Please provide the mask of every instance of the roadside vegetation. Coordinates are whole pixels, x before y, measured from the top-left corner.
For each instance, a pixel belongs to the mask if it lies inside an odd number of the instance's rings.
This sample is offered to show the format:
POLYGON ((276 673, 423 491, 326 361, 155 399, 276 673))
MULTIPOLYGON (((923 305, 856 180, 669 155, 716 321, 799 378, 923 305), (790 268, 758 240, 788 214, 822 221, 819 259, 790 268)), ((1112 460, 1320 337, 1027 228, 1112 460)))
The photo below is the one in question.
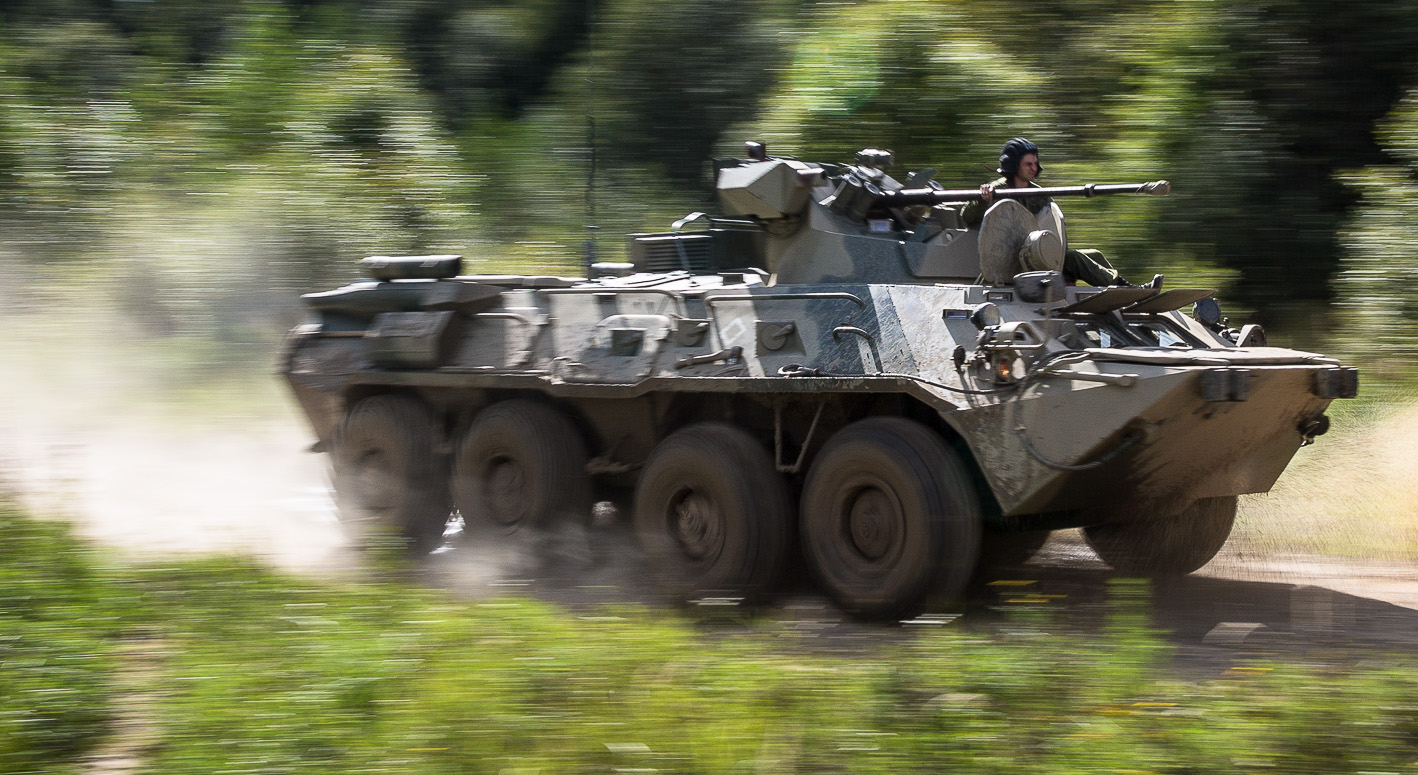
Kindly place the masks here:
POLYGON ((1169 668, 1171 649, 1148 622, 1145 584, 1115 582, 1107 626, 1093 638, 1053 634, 1049 613, 1023 606, 999 635, 983 635, 938 622, 905 639, 885 630, 879 643, 821 641, 781 623, 698 622, 677 612, 636 608, 568 609, 520 598, 470 602, 388 580, 336 583, 288 577, 236 558, 184 559, 156 565, 123 565, 73 539, 63 523, 33 519, 6 505, 0 518, 0 773, 94 772, 94 758, 127 735, 147 742, 128 751, 146 772, 663 772, 667 773, 1134 772, 1284 772, 1412 771, 1418 738, 1418 675, 1409 657, 1373 658, 1349 670, 1261 660, 1218 667, 1214 675, 1182 677, 1169 668))

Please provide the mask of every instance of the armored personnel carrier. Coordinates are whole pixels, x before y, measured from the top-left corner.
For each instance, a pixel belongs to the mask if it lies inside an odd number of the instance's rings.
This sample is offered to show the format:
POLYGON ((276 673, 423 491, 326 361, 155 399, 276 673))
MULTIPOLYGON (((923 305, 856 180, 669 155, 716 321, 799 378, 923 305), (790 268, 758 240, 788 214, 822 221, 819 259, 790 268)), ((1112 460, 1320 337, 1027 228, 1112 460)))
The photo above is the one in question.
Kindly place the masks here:
POLYGON ((999 191, 978 230, 964 227, 959 208, 980 192, 944 190, 924 172, 893 180, 888 151, 863 150, 852 164, 818 164, 770 156, 750 143, 748 158, 719 162, 716 183, 725 217, 687 216, 668 233, 632 235, 627 263, 594 264, 587 278, 464 274, 458 256, 365 258, 368 280, 304 297, 312 317, 290 335, 283 370, 331 463, 338 507, 348 524, 391 532, 420 552, 438 546, 452 514, 483 534, 547 530, 590 519, 593 503, 611 499, 632 525, 660 586, 680 596, 758 598, 771 594, 786 569, 805 567, 843 609, 864 617, 902 617, 962 592, 978 563, 1025 560, 1052 530, 1079 526, 1102 560, 1126 574, 1188 573, 1207 563, 1228 539, 1240 494, 1267 491, 1299 448, 1328 430, 1327 405, 1357 392, 1357 372, 1321 355, 1268 346, 1259 327, 1227 328, 1208 289, 1076 286, 1060 273, 1068 236, 1057 204, 1030 213, 1017 197, 1166 192, 1166 183, 999 191))

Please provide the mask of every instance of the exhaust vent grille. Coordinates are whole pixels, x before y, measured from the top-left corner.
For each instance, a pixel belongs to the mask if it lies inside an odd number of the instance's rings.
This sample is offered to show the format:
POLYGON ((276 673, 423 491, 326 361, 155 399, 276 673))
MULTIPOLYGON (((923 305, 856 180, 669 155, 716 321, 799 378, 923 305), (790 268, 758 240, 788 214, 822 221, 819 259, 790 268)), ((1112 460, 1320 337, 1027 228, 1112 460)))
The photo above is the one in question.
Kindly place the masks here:
POLYGON ((674 235, 653 235, 634 238, 631 259, 639 271, 660 273, 686 269, 693 273, 706 273, 710 270, 712 235, 704 233, 674 235))

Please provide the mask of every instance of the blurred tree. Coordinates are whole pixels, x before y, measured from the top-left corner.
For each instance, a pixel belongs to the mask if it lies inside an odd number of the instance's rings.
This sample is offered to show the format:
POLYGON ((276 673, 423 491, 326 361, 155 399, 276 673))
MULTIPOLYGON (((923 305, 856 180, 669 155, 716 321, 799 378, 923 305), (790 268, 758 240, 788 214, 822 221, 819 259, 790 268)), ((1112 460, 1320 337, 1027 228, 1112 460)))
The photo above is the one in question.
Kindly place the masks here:
POLYGON ((105 16, 129 42, 136 52, 163 62, 182 65, 202 65, 225 52, 233 26, 233 18, 250 11, 279 6, 277 0, 238 0, 234 2, 214 2, 210 0, 146 0, 142 2, 101 2, 95 0, 95 4, 103 9, 105 16))
POLYGON ((286 126, 306 107, 298 88, 311 69, 327 61, 342 47, 328 40, 302 38, 295 28, 295 15, 277 3, 253 3, 245 10, 226 17, 221 50, 208 50, 203 65, 161 75, 158 90, 143 94, 142 106, 146 114, 175 128, 175 140, 192 148, 210 166, 251 161, 252 157, 275 148, 282 140, 286 126))
POLYGON ((1373 124, 1391 108, 1418 59, 1418 6, 1390 0, 1355 0, 1338 12, 1330 4, 1297 0, 1239 0, 1226 4, 1220 18, 1220 46, 1197 81, 1204 106, 1174 128, 1177 194, 1172 200, 1160 233, 1177 241, 1206 246, 1218 260, 1241 273, 1234 292, 1244 303, 1257 309, 1264 323, 1301 327, 1308 322, 1324 325, 1313 313, 1324 310, 1332 295, 1331 283, 1340 261, 1339 228, 1355 201, 1335 176, 1338 171, 1383 161, 1384 154, 1373 133, 1373 124))
POLYGON ((1418 241, 1413 238, 1413 225, 1418 222, 1418 88, 1414 88, 1386 120, 1381 123, 1379 136, 1384 149, 1396 159, 1395 164, 1370 167, 1346 178, 1361 199, 1341 238, 1346 251, 1337 285, 1342 321, 1340 339, 1351 352, 1373 354, 1372 365, 1384 378, 1413 378, 1418 375, 1418 287, 1418 241))
POLYGON ((124 40, 116 35, 111 27, 101 22, 82 20, 65 20, 52 24, 28 26, 18 30, 9 64, 17 75, 25 79, 27 91, 34 97, 79 100, 121 96, 131 62, 124 40))
POLYGON ((1107 251, 1131 276, 1154 266, 1193 282, 1237 281, 1228 298, 1283 331, 1322 325, 1339 277, 1340 301, 1348 306, 1389 249, 1401 267, 1407 259, 1393 231, 1404 216, 1377 196, 1373 181, 1405 181, 1413 161, 1400 153, 1411 107, 1392 113, 1380 143, 1373 129, 1418 73, 1418 8, 1408 0, 1355 0, 1340 9, 1311 0, 995 0, 989 3, 763 0, 668 3, 646 0, 0 0, 0 217, 18 225, 36 257, 93 251, 99 234, 127 230, 116 212, 213 213, 211 195, 261 228, 253 255, 325 268, 365 251, 453 249, 474 234, 504 243, 494 250, 542 264, 574 261, 592 204, 606 235, 654 224, 706 203, 696 182, 712 155, 740 153, 743 139, 764 139, 773 152, 842 161, 865 144, 891 148, 905 169, 935 167, 952 188, 989 179, 1002 141, 1022 133, 1045 147, 1046 181, 1061 183, 1168 177, 1176 192, 1165 200, 1114 199, 1067 208, 1075 235, 1107 251), (590 118, 596 122, 597 179, 589 186, 590 118))
POLYGON ((465 126, 469 121, 487 117, 516 118, 528 104, 538 99, 555 72, 584 40, 593 4, 592 0, 533 0, 494 2, 487 0, 416 0, 400 3, 374 3, 378 18, 386 19, 397 31, 398 38, 418 73, 421 84, 436 95, 445 118, 455 126, 465 126))
POLYGON ((828 10, 817 20, 816 31, 800 40, 784 78, 752 125, 735 127, 736 137, 726 137, 725 151, 738 153, 737 140, 762 137, 777 151, 825 159, 850 160, 855 151, 869 145, 895 150, 902 165, 941 167, 944 179, 957 186, 968 186, 992 177, 1000 145, 1011 136, 1027 133, 1042 140, 1059 131, 1044 120, 1047 102, 1036 85, 1043 74, 1025 62, 1002 68, 1003 51, 974 33, 962 31, 959 19, 929 5, 868 3, 828 10))
POLYGON ((701 176, 721 134, 728 126, 749 116, 764 99, 790 53, 782 41, 791 37, 794 6, 789 0, 707 0, 693 4, 664 3, 653 0, 616 0, 607 7, 594 33, 593 72, 585 73, 596 102, 588 107, 594 113, 606 155, 612 163, 662 169, 678 182, 697 180, 701 176))
POLYGON ((53 24, 28 24, 9 29, 0 38, 0 130, 0 192, 8 211, 0 211, 0 220, 17 219, 25 224, 26 254, 42 259, 67 259, 102 226, 104 201, 121 185, 120 168, 135 157, 135 150, 123 141, 133 115, 124 98, 133 83, 131 55, 109 25, 77 13, 71 18, 55 20, 53 24))

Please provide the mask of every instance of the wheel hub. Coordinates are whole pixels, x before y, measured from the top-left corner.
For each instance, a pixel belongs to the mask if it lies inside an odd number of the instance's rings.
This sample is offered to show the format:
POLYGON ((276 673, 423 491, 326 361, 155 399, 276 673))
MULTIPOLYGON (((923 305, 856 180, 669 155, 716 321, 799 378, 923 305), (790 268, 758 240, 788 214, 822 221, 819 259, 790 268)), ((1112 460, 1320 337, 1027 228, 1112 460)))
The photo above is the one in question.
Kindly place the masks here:
POLYGON ((500 524, 510 526, 517 524, 523 517, 525 497, 526 477, 522 465, 515 459, 504 457, 498 457, 490 460, 487 478, 488 486, 488 503, 491 509, 491 517, 500 524))
POLYGON ((360 506, 372 513, 380 513, 391 507, 391 494, 395 485, 395 478, 389 460, 381 450, 373 449, 366 451, 359 457, 355 466, 355 486, 360 506))
POLYGON ((722 541, 722 521, 708 498, 692 492, 677 502, 671 515, 671 527, 675 537, 685 554, 692 559, 699 560, 713 555, 722 541))
POLYGON ((872 488, 859 493, 852 503, 847 515, 848 533, 856 550, 869 560, 879 560, 885 557, 898 539, 900 521, 890 498, 878 489, 872 488))

